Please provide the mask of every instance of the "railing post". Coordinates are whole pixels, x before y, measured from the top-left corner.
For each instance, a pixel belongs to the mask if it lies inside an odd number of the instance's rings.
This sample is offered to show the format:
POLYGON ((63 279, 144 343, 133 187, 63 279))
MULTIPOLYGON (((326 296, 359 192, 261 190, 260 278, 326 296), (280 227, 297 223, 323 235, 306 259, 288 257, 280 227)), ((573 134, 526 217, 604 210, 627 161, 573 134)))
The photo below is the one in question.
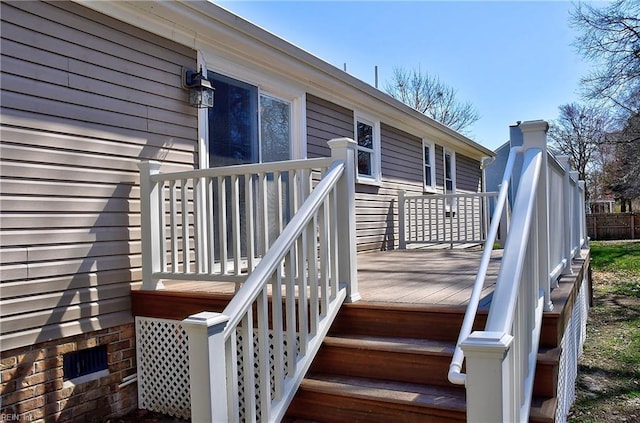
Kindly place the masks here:
POLYGON ((563 231, 562 235, 563 245, 563 255, 567 262, 562 274, 569 275, 573 274, 572 265, 572 257, 573 241, 571 215, 573 198, 574 196, 571 187, 571 168, 569 156, 563 155, 556 157, 559 162, 562 166, 564 171, 563 180, 562 198, 563 200, 563 231))
POLYGON ((405 224, 406 226, 405 215, 406 211, 405 206, 405 194, 406 194, 404 190, 400 190, 398 196, 398 225, 399 237, 399 249, 406 249, 406 229, 405 224))
POLYGON ((572 237, 573 235, 572 243, 576 250, 574 256, 579 255, 581 246, 580 238, 581 239, 580 215, 582 208, 579 203, 581 200, 580 191, 580 187, 578 179, 578 175, 579 175, 577 171, 571 171, 570 174, 571 178, 575 181, 575 187, 572 192, 572 200, 574 203, 572 221, 572 237))
POLYGON ((191 421, 196 422, 229 422, 227 393, 229 389, 236 389, 236 387, 229 387, 227 382, 226 369, 225 341, 223 331, 229 319, 224 314, 209 312, 201 312, 190 316, 181 322, 188 335, 191 412, 191 421))
POLYGON ((540 284, 544 292, 545 301, 544 311, 553 311, 553 305, 551 301, 551 291, 549 245, 550 241, 549 232, 548 171, 548 157, 546 136, 549 126, 547 122, 542 120, 522 122, 519 126, 523 135, 523 145, 524 151, 533 148, 541 149, 543 154, 536 197, 536 203, 538 219, 538 234, 539 238, 538 265, 539 274, 544 278, 540 284))
POLYGON ((355 195, 357 144, 350 138, 339 138, 328 141, 328 145, 331 149, 331 157, 335 160, 343 160, 345 164, 345 170, 336 187, 338 195, 337 215, 339 254, 339 281, 347 283, 347 302, 355 302, 361 298, 358 290, 356 244, 356 222, 355 195))
POLYGON ((138 164, 140 171, 140 201, 141 235, 142 275, 142 290, 155 290, 164 288, 162 284, 158 279, 153 277, 153 273, 161 271, 160 230, 159 212, 160 208, 160 187, 156 182, 152 181, 151 176, 158 174, 161 164, 154 161, 145 161, 138 164))
POLYGON ((578 250, 588 246, 589 244, 588 236, 586 226, 586 204, 585 206, 586 198, 586 193, 585 195, 586 186, 585 181, 579 181, 578 184, 580 188, 579 195, 579 207, 580 213, 579 220, 579 224, 581 236, 579 240, 583 242, 578 246, 578 250))
POLYGON ((467 377, 466 375, 467 420, 477 422, 508 422, 517 421, 515 390, 512 385, 513 376, 509 372, 515 367, 512 366, 513 354, 508 354, 513 342, 513 337, 507 333, 477 331, 472 333, 460 345, 466 359, 467 377))

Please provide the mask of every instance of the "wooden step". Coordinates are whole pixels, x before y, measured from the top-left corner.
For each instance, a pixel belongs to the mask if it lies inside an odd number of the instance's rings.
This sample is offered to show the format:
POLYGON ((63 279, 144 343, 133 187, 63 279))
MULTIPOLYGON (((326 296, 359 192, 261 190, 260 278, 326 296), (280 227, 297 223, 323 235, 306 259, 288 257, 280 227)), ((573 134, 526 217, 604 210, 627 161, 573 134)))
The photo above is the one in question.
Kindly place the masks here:
POLYGON ((557 397, 549 398, 533 397, 531 405, 529 422, 534 423, 555 423, 555 412, 557 405, 557 397))
POLYGON ((465 393, 463 389, 438 387, 426 385, 383 381, 364 378, 353 378, 319 374, 312 374, 303 381, 296 397, 287 412, 287 419, 304 419, 326 423, 358 422, 383 423, 400 421, 409 423, 436 422, 462 422, 466 420, 466 408, 465 393))
POLYGON ((556 348, 547 349, 541 348, 538 353, 534 380, 533 395, 540 397, 554 397, 556 394, 559 371, 559 367, 561 351, 560 347, 556 348))
MULTIPOLYGON (((461 307, 448 307, 402 304, 360 303, 345 304, 340 311, 330 330, 330 335, 354 335, 378 337, 387 337, 429 339, 437 341, 456 341, 464 317, 465 309, 461 307)), ((486 311, 480 310, 474 324, 474 329, 481 330, 486 322, 486 311)))
POLYGON ((430 384, 442 386, 450 386, 446 376, 456 343, 410 338, 390 338, 355 336, 350 337, 342 336, 332 336, 326 338, 311 367, 312 372, 354 377, 359 377, 383 380, 421 384, 430 384))

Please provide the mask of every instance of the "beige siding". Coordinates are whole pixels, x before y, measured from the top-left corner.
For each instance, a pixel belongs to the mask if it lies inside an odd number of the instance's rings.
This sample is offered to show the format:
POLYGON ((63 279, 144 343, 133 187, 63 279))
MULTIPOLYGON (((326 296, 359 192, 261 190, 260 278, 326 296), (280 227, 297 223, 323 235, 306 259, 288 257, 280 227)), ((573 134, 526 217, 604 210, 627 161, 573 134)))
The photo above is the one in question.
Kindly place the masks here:
POLYGON ((2 275, 2 334, 0 340, 3 350, 107 327, 131 321, 129 293, 131 285, 140 282, 140 231, 138 174, 137 163, 145 158, 164 162, 163 170, 192 168, 196 162, 197 119, 195 110, 187 105, 187 92, 180 87, 181 66, 196 67, 195 51, 69 2, 1 2, 2 32, 2 93, 1 174, 2 220, 0 260, 2 275))

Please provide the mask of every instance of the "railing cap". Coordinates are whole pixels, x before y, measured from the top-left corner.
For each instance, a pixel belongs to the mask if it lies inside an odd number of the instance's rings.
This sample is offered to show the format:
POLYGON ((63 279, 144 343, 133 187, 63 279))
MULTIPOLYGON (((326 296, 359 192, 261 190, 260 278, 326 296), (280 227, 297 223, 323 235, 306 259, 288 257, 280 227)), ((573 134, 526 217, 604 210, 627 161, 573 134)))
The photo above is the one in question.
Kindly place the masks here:
POLYGON ((159 172, 161 166, 161 163, 157 161, 142 161, 137 164, 137 165, 140 170, 144 172, 148 172, 152 174, 156 173, 160 173, 159 172))
POLYGON ((475 331, 468 336, 460 345, 466 356, 470 355, 469 353, 488 355, 496 355, 498 356, 506 354, 512 344, 514 337, 508 333, 492 331, 475 331))
POLYGON ((342 138, 335 138, 328 141, 327 142, 327 143, 331 149, 338 148, 356 147, 357 143, 352 139, 350 138, 344 137, 342 138))
POLYGON ((528 132, 547 132, 549 128, 549 124, 543 120, 535 120, 531 121, 522 122, 519 126, 520 129, 523 133, 528 132))
POLYGON ((225 325, 228 321, 229 317, 225 315, 220 313, 203 311, 196 314, 191 315, 181 322, 186 325, 200 326, 204 326, 210 328, 221 325, 225 325))

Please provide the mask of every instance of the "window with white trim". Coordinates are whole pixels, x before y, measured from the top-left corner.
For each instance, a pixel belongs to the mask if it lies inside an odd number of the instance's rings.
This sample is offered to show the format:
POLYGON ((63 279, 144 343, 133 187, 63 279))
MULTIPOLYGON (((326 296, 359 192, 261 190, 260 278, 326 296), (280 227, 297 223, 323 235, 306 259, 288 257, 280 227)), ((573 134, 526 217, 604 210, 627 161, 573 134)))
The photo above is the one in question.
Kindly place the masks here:
POLYGON ((356 115, 354 132, 357 145, 357 170, 358 182, 363 183, 379 183, 381 178, 380 165, 380 122, 369 119, 356 115))
POLYGON ((435 179, 435 156, 434 152, 435 148, 435 145, 427 140, 423 139, 422 143, 423 155, 423 187, 424 191, 430 192, 434 192, 436 188, 435 179))
POLYGON ((209 128, 209 167, 287 160, 292 159, 292 107, 290 101, 262 92, 257 86, 209 71, 208 76, 216 88, 216 106, 208 110, 209 128))
MULTIPOLYGON (((456 194, 456 175, 455 156, 455 152, 445 149, 443 150, 444 182, 444 194, 456 194)), ((455 213, 457 206, 457 198, 451 198, 446 201, 446 211, 455 213)))
POLYGON ((454 194, 456 191, 456 175, 455 156, 455 152, 444 149, 443 155, 444 169, 444 190, 445 194, 454 194))

